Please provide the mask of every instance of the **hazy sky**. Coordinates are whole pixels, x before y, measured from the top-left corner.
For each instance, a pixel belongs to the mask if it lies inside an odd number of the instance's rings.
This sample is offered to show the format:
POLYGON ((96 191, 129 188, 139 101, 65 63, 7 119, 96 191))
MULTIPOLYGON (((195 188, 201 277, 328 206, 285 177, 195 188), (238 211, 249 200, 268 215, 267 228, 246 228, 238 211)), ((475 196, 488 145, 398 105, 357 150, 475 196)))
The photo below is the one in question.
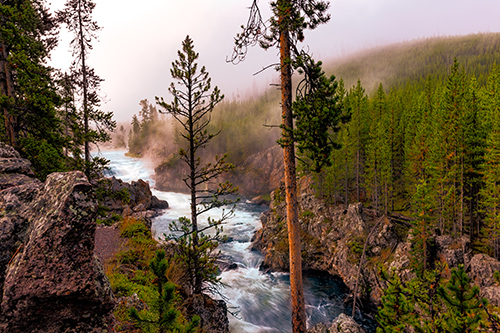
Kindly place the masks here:
MULTIPOLYGON (((278 61, 278 54, 276 49, 264 51, 256 47, 250 48, 245 62, 235 65, 225 62, 232 51, 234 36, 241 30, 240 26, 246 22, 252 0, 96 0, 94 19, 104 28, 99 33, 99 41, 94 41, 94 50, 90 53, 89 63, 103 79, 102 92, 107 101, 101 108, 106 111, 113 111, 116 120, 128 122, 133 114, 140 110, 139 101, 146 98, 153 103, 155 96, 162 96, 168 99, 167 87, 171 81, 169 70, 183 39, 188 35, 194 40, 195 50, 200 53, 199 63, 205 65, 212 78, 213 85, 218 85, 228 100, 262 91, 270 83, 277 82, 277 74, 272 68, 257 76, 252 75, 263 67, 278 61)), ((481 32, 500 32, 500 0, 330 0, 331 19, 329 23, 307 33, 304 47, 308 45, 315 58, 325 60, 347 55, 354 51, 384 44, 435 36, 462 35, 481 32)), ((52 66, 65 70, 71 61, 68 35, 63 33, 58 49, 52 54, 52 66)), ((51 0, 50 9, 61 10, 66 0, 51 0)), ((263 16, 268 17, 268 1, 260 0, 263 16)))

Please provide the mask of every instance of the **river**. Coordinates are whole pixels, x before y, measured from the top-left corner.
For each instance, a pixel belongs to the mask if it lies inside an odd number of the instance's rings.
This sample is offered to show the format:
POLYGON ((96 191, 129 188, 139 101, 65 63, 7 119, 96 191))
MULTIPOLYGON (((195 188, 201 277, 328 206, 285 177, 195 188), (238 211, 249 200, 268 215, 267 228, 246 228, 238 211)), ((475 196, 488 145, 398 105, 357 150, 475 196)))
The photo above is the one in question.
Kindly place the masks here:
MULTIPOLYGON (((258 332, 263 333, 291 332, 291 312, 289 275, 284 273, 259 271, 262 257, 259 253, 250 250, 250 240, 255 231, 261 227, 259 216, 266 208, 243 201, 237 205, 234 216, 224 227, 224 234, 228 236, 229 241, 220 245, 222 255, 237 264, 237 269, 221 272, 221 278, 225 287, 220 291, 228 300, 228 306, 233 310, 239 311, 237 317, 229 315, 231 332, 238 333, 258 332)), ((153 233, 156 238, 162 238, 164 233, 168 233, 168 224, 179 217, 189 215, 189 195, 155 190, 153 176, 154 172, 151 166, 144 160, 125 156, 123 151, 105 151, 101 154, 110 160, 110 174, 127 182, 134 180, 142 179, 149 182, 154 195, 161 199, 167 200, 170 206, 163 214, 153 220, 153 233)), ((309 274, 304 276, 304 287, 308 328, 320 322, 329 323, 341 313, 349 313, 349 309, 344 304, 343 300, 348 291, 341 280, 329 277, 309 274)), ((355 318, 363 322, 366 331, 373 331, 373 324, 365 317, 355 318)), ((221 210, 212 210, 210 216, 216 218, 220 216, 221 210)), ((209 215, 205 214, 199 221, 205 220, 209 215)))

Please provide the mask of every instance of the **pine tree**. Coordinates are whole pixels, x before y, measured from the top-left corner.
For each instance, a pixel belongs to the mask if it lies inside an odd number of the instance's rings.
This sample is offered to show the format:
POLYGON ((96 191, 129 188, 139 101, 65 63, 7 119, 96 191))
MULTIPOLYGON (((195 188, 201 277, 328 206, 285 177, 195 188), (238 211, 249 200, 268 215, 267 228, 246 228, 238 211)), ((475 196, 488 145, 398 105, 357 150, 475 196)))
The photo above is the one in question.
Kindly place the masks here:
POLYGON ((134 114, 132 118, 131 125, 131 129, 129 134, 128 149, 129 149, 128 153, 134 156, 140 156, 141 149, 140 140, 140 134, 141 130, 140 123, 138 117, 134 114))
POLYGON ((299 95, 292 105, 293 115, 296 120, 296 128, 293 133, 299 153, 303 155, 311 164, 310 169, 316 173, 320 172, 323 166, 331 166, 330 156, 333 150, 339 148, 339 144, 332 140, 332 135, 340 129, 339 125, 341 121, 346 122, 336 89, 338 85, 334 76, 327 77, 322 69, 322 62, 316 62, 306 54, 303 54, 294 61, 294 66, 305 76, 298 88, 299 95))
POLYGON ((227 156, 215 156, 215 162, 202 165, 201 152, 217 134, 212 134, 207 131, 213 109, 224 97, 216 87, 211 91, 211 80, 204 66, 199 69, 197 62, 199 54, 194 51, 193 42, 188 35, 182 43, 182 50, 178 52, 178 59, 172 63, 171 74, 176 83, 172 82, 168 90, 173 97, 172 103, 166 103, 163 98, 156 98, 158 105, 167 113, 173 116, 182 129, 180 134, 187 146, 179 150, 180 159, 185 162, 188 167, 189 172, 183 180, 190 191, 191 203, 191 212, 190 219, 183 217, 171 225, 172 235, 177 241, 178 257, 182 262, 187 272, 187 284, 192 294, 199 295, 207 288, 214 287, 218 282, 214 251, 221 238, 221 223, 232 215, 232 210, 223 213, 222 217, 217 220, 208 218, 208 226, 200 226, 199 216, 207 211, 234 203, 224 197, 238 190, 229 183, 220 183, 215 189, 211 187, 211 182, 216 181, 218 177, 235 167, 225 161, 227 156), (202 233, 208 229, 215 229, 215 234, 211 236, 202 233))
POLYGON ((419 277, 422 277, 426 271, 430 268, 429 260, 431 251, 432 243, 431 237, 434 231, 434 221, 431 213, 434 203, 430 194, 432 190, 430 184, 425 179, 421 179, 412 198, 412 207, 415 212, 415 219, 414 226, 412 230, 412 236, 411 261, 412 267, 419 277))
POLYGON ((464 152, 463 141, 463 131, 462 118, 464 113, 465 103, 465 81, 464 73, 459 71, 459 65, 456 59, 455 59, 442 96, 442 102, 439 109, 440 113, 439 119, 440 133, 439 133, 441 156, 443 160, 443 165, 442 172, 440 176, 444 203, 442 209, 443 219, 453 224, 449 228, 453 235, 458 236, 462 234, 463 230, 464 205, 463 188, 464 184, 463 173, 464 152))
POLYGON ((387 281, 387 286, 384 290, 381 299, 381 305, 377 314, 377 323, 378 321, 377 333, 404 332, 409 323, 409 315, 414 311, 414 305, 409 290, 404 285, 398 275, 394 273, 389 277, 386 273, 382 273, 382 277, 387 281))
POLYGON ((368 99, 364 89, 361 84, 360 80, 358 80, 356 85, 351 88, 348 95, 347 94, 346 102, 349 107, 351 114, 351 120, 349 124, 350 145, 352 146, 355 152, 355 160, 354 164, 355 168, 356 192, 356 200, 358 203, 361 199, 361 195, 364 170, 367 135, 367 119, 368 99))
POLYGON ((482 166, 482 170, 484 185, 480 192, 485 215, 483 233, 483 241, 487 243, 491 246, 493 256, 498 259, 500 256, 500 112, 498 112, 498 105, 494 104, 495 98, 500 92, 500 84, 498 80, 499 69, 495 68, 488 82, 488 97, 491 102, 490 106, 489 115, 491 130, 488 135, 486 143, 486 151, 484 157, 484 163, 482 166))
POLYGON ((298 57, 302 54, 297 49, 297 41, 303 41, 305 29, 314 29, 319 25, 329 21, 330 16, 327 12, 329 5, 327 1, 315 0, 298 1, 292 0, 279 0, 271 2, 272 15, 269 30, 262 18, 256 0, 254 0, 251 7, 250 17, 247 26, 243 26, 243 32, 236 37, 234 52, 230 61, 236 63, 244 59, 249 45, 259 44, 266 49, 276 46, 280 49, 280 64, 282 121, 282 137, 280 141, 283 148, 284 157, 285 185, 287 212, 287 219, 290 260, 290 277, 292 300, 292 322, 293 332, 306 332, 306 319, 302 278, 302 272, 299 217, 298 211, 294 139, 293 132, 292 91, 292 70, 293 56, 298 57))
POLYGON ((167 279, 166 274, 169 264, 165 257, 166 255, 165 250, 158 250, 150 263, 150 268, 155 277, 153 282, 156 286, 158 294, 157 310, 158 316, 156 320, 149 320, 142 317, 135 307, 130 308, 130 317, 138 324, 144 328, 156 327, 159 333, 175 332, 180 333, 195 333, 200 323, 200 318, 196 315, 186 324, 180 311, 176 309, 174 304, 176 297, 175 285, 167 279))
POLYGON ((382 191, 383 185, 387 185, 383 178, 387 179, 388 168, 387 163, 391 160, 384 119, 387 113, 387 103, 385 93, 380 83, 370 109, 370 123, 366 148, 366 158, 365 179, 367 194, 372 196, 372 203, 377 212, 382 204, 386 213, 387 205, 382 200, 381 196, 384 191, 382 191))
POLYGON ((441 315, 445 318, 445 328, 446 332, 460 333, 479 332, 478 327, 483 320, 479 310, 483 309, 485 303, 479 296, 479 287, 475 286, 471 286, 471 280, 466 273, 463 265, 459 265, 458 269, 452 269, 451 273, 451 277, 447 284, 438 288, 438 293, 444 302, 447 310, 447 311, 441 315))
POLYGON ((113 113, 99 110, 101 100, 99 96, 101 82, 103 81, 88 64, 88 58, 89 54, 92 49, 92 43, 97 37, 96 33, 101 29, 97 23, 92 19, 92 13, 95 7, 95 3, 91 0, 68 0, 65 5, 64 9, 58 13, 58 20, 66 25, 69 31, 75 36, 71 43, 74 59, 71 68, 72 75, 75 79, 76 84, 81 100, 80 113, 81 111, 83 152, 85 162, 84 170, 88 178, 94 177, 108 162, 100 157, 91 157, 90 144, 110 141, 110 137, 108 131, 112 131, 116 126, 116 122, 112 120, 113 113))
POLYGON ((65 73, 60 75, 58 80, 59 92, 63 103, 59 111, 60 116, 67 141, 65 145, 65 156, 71 155, 73 157, 69 161, 71 170, 84 170, 84 161, 82 158, 83 136, 80 116, 76 106, 75 79, 72 75, 65 73))
POLYGON ((486 133, 481 123, 479 91, 475 77, 472 77, 467 88, 466 101, 467 105, 463 119, 463 131, 464 137, 463 141, 464 151, 463 169, 464 187, 464 204, 468 206, 464 209, 467 213, 469 222, 467 226, 471 242, 475 243, 478 238, 481 220, 479 203, 480 201, 480 191, 483 184, 481 169, 484 162, 484 158, 486 143, 486 133))

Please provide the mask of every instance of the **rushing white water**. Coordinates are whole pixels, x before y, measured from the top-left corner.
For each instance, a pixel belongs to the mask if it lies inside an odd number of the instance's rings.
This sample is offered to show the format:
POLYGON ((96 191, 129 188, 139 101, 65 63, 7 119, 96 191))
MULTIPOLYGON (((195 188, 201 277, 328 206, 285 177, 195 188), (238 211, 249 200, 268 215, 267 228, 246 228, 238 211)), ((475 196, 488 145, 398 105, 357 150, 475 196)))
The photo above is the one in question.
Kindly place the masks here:
MULTIPOLYGON (((266 273, 258 270, 263 258, 259 253, 250 250, 250 240, 254 233, 260 226, 259 217, 264 208, 248 203, 237 204, 234 217, 224 226, 224 234, 228 236, 229 242, 220 245, 222 254, 238 265, 237 269, 221 272, 221 278, 226 287, 222 289, 222 293, 229 301, 228 306, 239 311, 238 318, 230 316, 230 330, 235 333, 256 332, 291 332, 291 313, 289 275, 282 273, 266 273)), ((170 208, 165 210, 164 214, 154 219, 153 224, 153 234, 160 239, 164 233, 168 233, 168 224, 182 216, 189 216, 189 195, 170 192, 162 192, 155 189, 152 178, 153 170, 141 159, 126 157, 123 151, 107 151, 102 153, 110 162, 110 174, 125 181, 142 179, 150 183, 153 194, 160 198, 168 201, 170 208)), ((349 311, 344 306, 342 298, 346 291, 345 287, 340 281, 326 277, 305 276, 304 283, 308 327, 319 322, 330 322, 341 313, 349 311)), ((200 221, 206 220, 208 216, 219 218, 222 210, 214 210, 200 217, 200 221)))

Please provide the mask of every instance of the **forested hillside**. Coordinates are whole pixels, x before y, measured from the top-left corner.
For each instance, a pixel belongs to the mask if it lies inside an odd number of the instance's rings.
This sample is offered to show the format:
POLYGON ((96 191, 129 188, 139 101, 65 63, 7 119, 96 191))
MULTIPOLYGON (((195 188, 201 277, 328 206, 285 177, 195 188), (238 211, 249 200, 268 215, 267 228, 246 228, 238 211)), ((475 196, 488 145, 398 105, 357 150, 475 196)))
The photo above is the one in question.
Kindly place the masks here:
POLYGON ((480 86, 485 84, 492 64, 500 62, 500 33, 489 33, 487 34, 473 34, 465 36, 427 38, 375 48, 344 57, 326 64, 327 72, 332 73, 338 78, 343 78, 347 87, 354 86, 359 78, 369 95, 374 93, 381 82, 386 89, 399 88, 409 85, 417 85, 420 89, 425 86, 426 79, 430 75, 437 80, 444 80, 447 76, 455 58, 459 61, 469 75, 475 75, 480 86))
MULTIPOLYGON (((361 201, 381 212, 398 211, 415 218, 418 226, 417 239, 425 250, 427 237, 437 229, 444 234, 469 235, 478 250, 482 249, 498 257, 498 218, 500 176, 497 171, 500 160, 498 156, 500 119, 500 72, 496 62, 500 63, 500 34, 488 34, 426 40, 379 49, 359 56, 337 68, 339 73, 347 73, 341 78, 337 92, 345 110, 350 113, 350 121, 331 137, 342 147, 330 155, 332 165, 316 176, 319 194, 332 204, 346 204, 361 201), (387 68, 380 78, 387 85, 381 83, 369 96, 362 80, 350 87, 343 83, 352 81, 352 75, 362 74, 365 78, 380 72, 380 68, 387 68), (368 69, 365 65, 369 58, 372 62, 368 69)), ((225 102, 214 112, 212 125, 221 131, 210 148, 209 154, 227 151, 231 162, 238 166, 248 157, 273 145, 279 134, 279 130, 263 127, 279 123, 278 94, 273 90, 261 96, 244 102, 225 102)), ((177 161, 171 142, 176 143, 175 134, 171 140, 151 140, 165 144, 163 162, 174 165, 177 161)), ((142 111, 142 120, 134 120, 134 131, 147 130, 145 123, 153 120, 142 111)), ((132 136, 129 148, 145 146, 135 144, 132 136)), ((309 172, 306 163, 301 159, 304 172, 309 172)))
MULTIPOLYGON (((429 39, 373 50, 347 60, 340 65, 331 65, 340 80, 337 92, 345 110, 350 113, 350 120, 331 138, 342 146, 330 155, 331 165, 316 176, 319 194, 332 204, 346 204, 360 201, 382 212, 398 211, 416 218, 420 240, 425 243, 427 235, 438 229, 441 233, 457 235, 469 234, 476 246, 497 255, 497 213, 500 176, 496 170, 500 160, 496 151, 500 145, 497 130, 500 126, 500 72, 496 62, 500 63, 500 34, 483 34, 459 37, 429 39), (370 95, 363 79, 373 83, 378 78, 379 83, 370 95), (354 85, 345 84, 354 81, 354 85)), ((267 94, 243 102, 235 101, 222 103, 214 112, 211 126, 221 131, 210 148, 208 154, 227 151, 231 162, 238 166, 249 156, 271 147, 279 136, 279 130, 263 126, 279 124, 278 93, 271 89, 267 94)), ((149 140, 165 145, 162 163, 176 164, 172 142, 177 143, 174 133, 172 140, 149 140)), ((153 120, 141 111, 142 120, 135 117, 133 126, 137 132, 152 128, 143 125, 153 120)), ((137 145, 132 137, 128 144, 132 152, 137 145)), ((303 157, 301 161, 303 172, 310 173, 303 157)))

